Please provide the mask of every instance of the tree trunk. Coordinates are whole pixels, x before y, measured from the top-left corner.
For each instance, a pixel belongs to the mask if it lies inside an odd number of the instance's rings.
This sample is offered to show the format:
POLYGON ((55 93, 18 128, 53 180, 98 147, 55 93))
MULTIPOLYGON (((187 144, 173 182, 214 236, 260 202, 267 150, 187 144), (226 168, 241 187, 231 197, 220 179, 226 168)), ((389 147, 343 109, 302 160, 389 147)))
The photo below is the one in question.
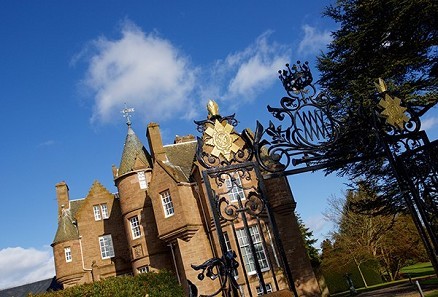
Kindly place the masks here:
POLYGON ((364 276, 362 272, 360 267, 360 263, 355 259, 357 258, 353 258, 357 267, 358 270, 360 274, 364 284, 365 288, 369 287, 368 286, 364 276))

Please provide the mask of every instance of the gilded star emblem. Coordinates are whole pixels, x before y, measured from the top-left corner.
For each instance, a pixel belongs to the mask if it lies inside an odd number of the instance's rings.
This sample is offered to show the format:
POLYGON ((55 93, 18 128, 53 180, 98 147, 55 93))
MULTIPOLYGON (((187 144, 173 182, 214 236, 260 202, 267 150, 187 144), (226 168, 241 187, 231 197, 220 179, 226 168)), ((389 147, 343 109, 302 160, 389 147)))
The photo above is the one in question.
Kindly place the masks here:
POLYGON ((396 97, 393 99, 387 94, 385 94, 385 98, 380 101, 378 105, 385 109, 380 114, 386 118, 386 123, 400 130, 404 130, 404 124, 408 122, 410 118, 404 113, 408 108, 401 106, 401 100, 396 97))
POLYGON ((208 127, 205 131, 206 134, 211 137, 206 143, 208 145, 213 147, 211 154, 216 157, 222 156, 229 161, 231 160, 231 152, 235 153, 239 150, 239 146, 234 143, 240 137, 233 132, 233 126, 228 123, 229 122, 224 121, 224 125, 217 120, 215 120, 214 127, 208 127))

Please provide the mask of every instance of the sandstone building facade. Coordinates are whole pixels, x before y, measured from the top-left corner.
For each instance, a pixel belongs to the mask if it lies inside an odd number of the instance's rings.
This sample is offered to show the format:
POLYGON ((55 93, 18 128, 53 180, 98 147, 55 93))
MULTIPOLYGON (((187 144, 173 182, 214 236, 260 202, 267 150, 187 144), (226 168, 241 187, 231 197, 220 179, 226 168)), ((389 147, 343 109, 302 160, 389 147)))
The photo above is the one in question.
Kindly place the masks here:
MULTIPOLYGON (((163 269, 171 270, 188 293, 189 282, 193 283, 201 294, 209 294, 219 289, 219 283, 207 279, 199 280, 197 271, 190 264, 200 264, 213 257, 221 257, 217 232, 201 172, 203 168, 195 159, 197 144, 193 136, 177 137, 172 145, 163 145, 158 124, 150 123, 147 128, 148 151, 129 125, 119 168, 113 166, 114 183, 119 193, 111 193, 96 180, 84 199, 70 200, 68 185, 62 181, 55 186, 58 204, 58 229, 52 244, 54 255, 57 280, 67 287, 124 274, 136 274, 163 269)), ((294 212, 295 205, 286 178, 275 178, 264 181, 284 248, 284 252, 293 277, 296 290, 300 296, 321 296, 321 291, 309 262, 294 212)), ((287 288, 287 283, 268 224, 263 219, 249 221, 251 234, 257 253, 258 263, 263 270, 267 291, 275 291, 287 288)), ((248 241, 243 231, 241 222, 234 223, 221 222, 227 248, 236 251, 239 264, 235 277, 242 296, 257 296, 261 294, 260 285, 254 270, 254 261, 249 253, 248 241)), ((232 188, 228 197, 233 202, 233 195, 239 194, 244 198, 247 193, 232 188)))

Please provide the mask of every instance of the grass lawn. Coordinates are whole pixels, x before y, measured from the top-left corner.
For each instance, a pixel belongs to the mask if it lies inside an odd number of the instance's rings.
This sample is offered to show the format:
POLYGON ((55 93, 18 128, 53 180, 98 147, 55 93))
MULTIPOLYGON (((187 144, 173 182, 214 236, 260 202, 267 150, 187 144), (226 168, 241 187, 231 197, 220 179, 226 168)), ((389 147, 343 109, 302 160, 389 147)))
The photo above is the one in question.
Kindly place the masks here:
MULTIPOLYGON (((419 281, 422 287, 430 285, 438 286, 438 279, 435 277, 433 277, 435 273, 431 263, 427 262, 428 263, 419 263, 409 266, 402 268, 401 271, 402 276, 404 279, 392 282, 383 283, 365 288, 358 288, 357 290, 359 294, 362 293, 376 290, 392 286, 399 284, 408 282, 409 275, 414 281, 416 278, 420 278, 419 281), (427 276, 431 276, 433 278, 427 278, 427 276)), ((438 290, 436 290, 425 294, 425 297, 438 297, 438 290)), ((349 292, 344 292, 335 294, 331 295, 341 297, 346 296, 350 296, 349 292)))
POLYGON ((429 262, 425 262, 427 263, 419 263, 409 266, 405 267, 401 269, 401 273, 406 279, 410 275, 412 279, 413 278, 431 275, 435 274, 431 263, 429 262))
POLYGON ((438 291, 434 291, 436 292, 432 292, 424 295, 426 296, 424 297, 438 297, 438 291))

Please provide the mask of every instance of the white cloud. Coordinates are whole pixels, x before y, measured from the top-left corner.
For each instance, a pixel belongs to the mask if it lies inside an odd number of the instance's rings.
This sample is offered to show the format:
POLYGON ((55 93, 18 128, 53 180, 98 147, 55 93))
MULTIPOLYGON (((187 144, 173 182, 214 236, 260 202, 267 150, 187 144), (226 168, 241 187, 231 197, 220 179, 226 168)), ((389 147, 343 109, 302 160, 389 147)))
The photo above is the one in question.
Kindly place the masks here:
MULTIPOLYGON (((131 107, 134 107, 141 117, 145 117, 149 120, 163 120, 170 117, 180 117, 193 115, 193 103, 188 99, 195 86, 196 69, 191 68, 188 58, 184 57, 175 46, 168 41, 152 33, 146 34, 133 24, 126 22, 122 27, 120 39, 112 40, 102 37, 92 42, 94 53, 87 59, 88 69, 86 77, 83 83, 93 92, 95 102, 92 121, 109 122, 115 115, 119 116, 125 102, 131 107)), ((84 57, 83 51, 79 56, 84 57)))
POLYGON ((53 140, 49 140, 39 143, 37 147, 46 147, 51 146, 55 144, 55 141, 53 140))
POLYGON ((298 48, 298 54, 301 55, 312 56, 318 54, 331 42, 332 38, 329 30, 320 31, 316 28, 305 24, 302 28, 304 33, 304 37, 300 42, 298 48))
POLYGON ((11 247, 0 250, 0 289, 4 289, 21 285, 45 279, 51 278, 55 276, 54 261, 51 248, 47 247, 41 250, 34 249, 34 248, 11 247))
POLYGON ((430 130, 435 127, 438 126, 438 117, 429 117, 431 118, 427 118, 423 120, 422 120, 421 124, 421 128, 424 130, 430 130))
POLYGON ((255 42, 242 51, 228 56, 225 60, 223 67, 228 73, 232 75, 226 91, 221 99, 228 100, 251 101, 255 98, 258 93, 263 91, 270 87, 277 79, 277 71, 285 65, 289 61, 290 51, 286 46, 275 43, 270 43, 268 39, 272 32, 266 32, 258 37, 255 42))

